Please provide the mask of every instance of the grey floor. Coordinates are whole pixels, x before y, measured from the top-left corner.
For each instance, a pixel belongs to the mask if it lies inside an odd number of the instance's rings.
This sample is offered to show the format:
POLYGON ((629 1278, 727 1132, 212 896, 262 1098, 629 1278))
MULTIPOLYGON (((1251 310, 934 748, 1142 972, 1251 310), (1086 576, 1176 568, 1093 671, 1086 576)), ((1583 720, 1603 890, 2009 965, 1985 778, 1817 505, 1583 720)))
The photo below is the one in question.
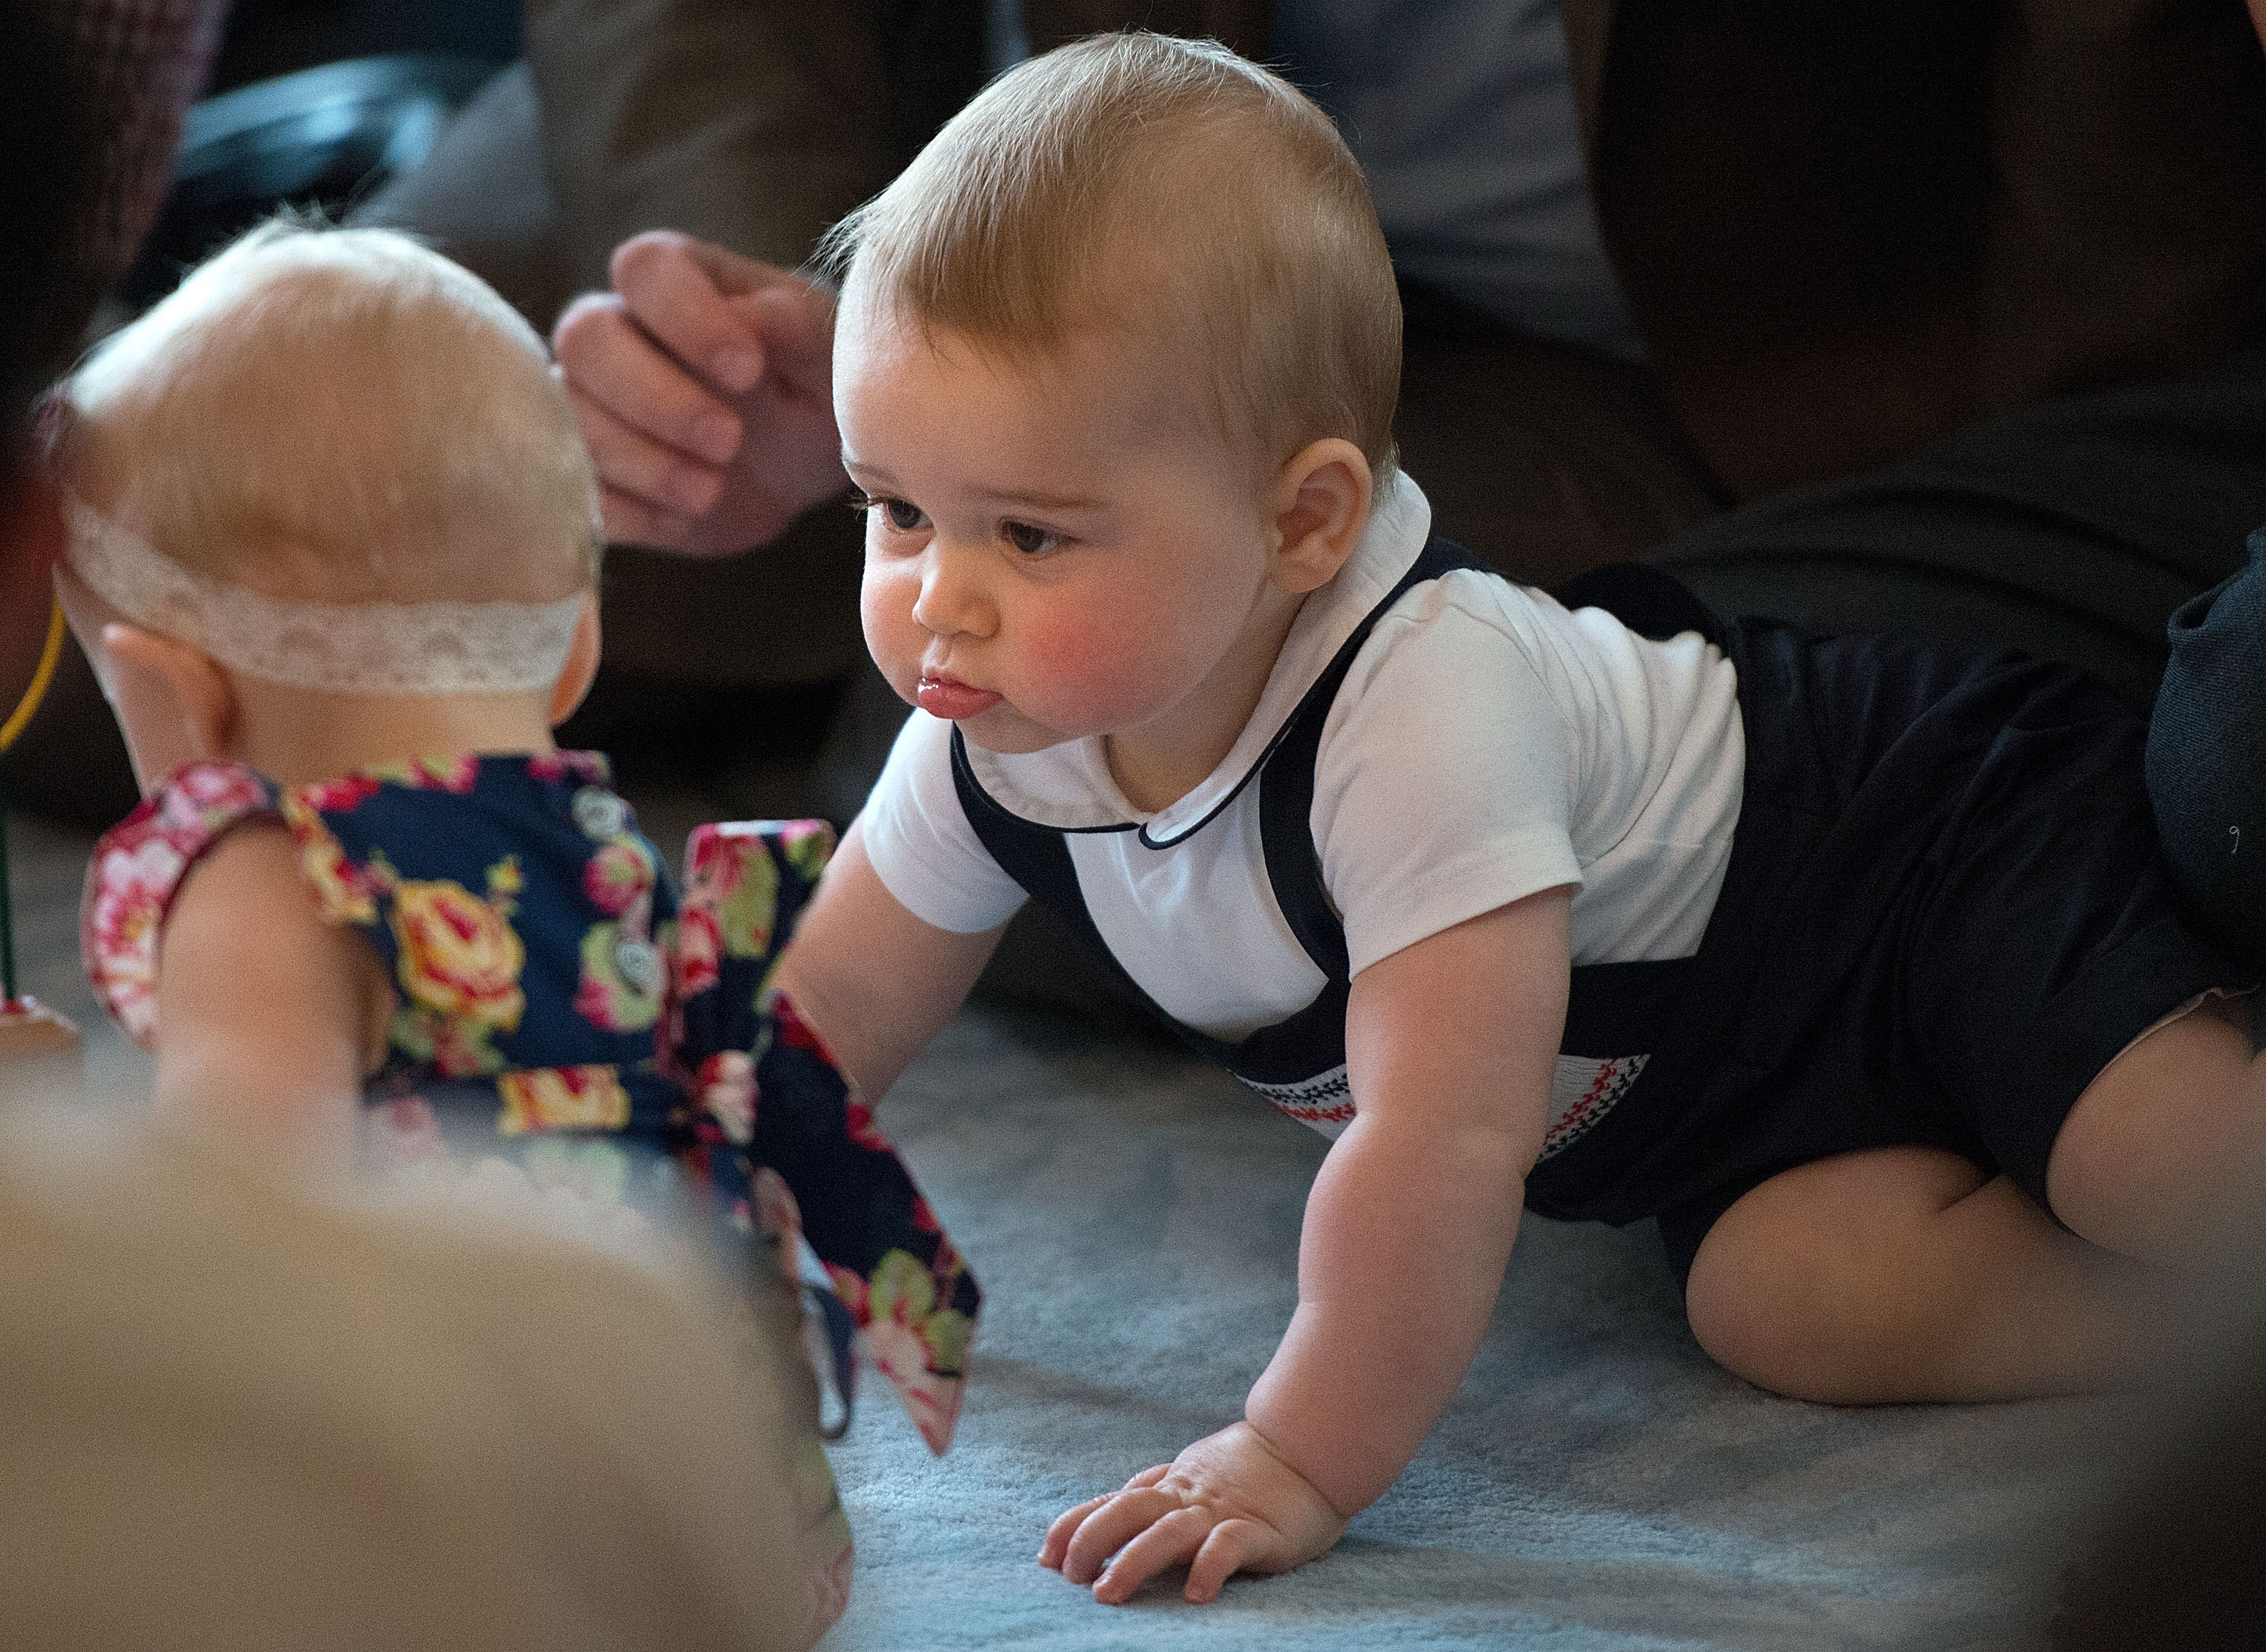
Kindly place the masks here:
POLYGON ((1213 1073, 1153 1045, 1098 1042, 1055 1021, 979 1012, 961 1018, 881 1111, 990 1292, 960 1443, 935 1461, 876 1389, 835 1458, 860 1547, 853 1603, 828 1647, 1765 1648, 2019 1647, 2041 1644, 2059 1570, 2093 1495, 2102 1402, 1843 1410, 1777 1400, 1723 1374, 1692 1342, 1652 1234, 1527 1220, 1492 1332, 1460 1393, 1407 1475, 1323 1561, 1282 1578, 1237 1582, 1215 1605, 1194 1609, 1155 1585, 1125 1608, 1105 1609, 1032 1560, 1054 1514, 1232 1420, 1293 1305, 1299 1211, 1323 1144, 1213 1073))

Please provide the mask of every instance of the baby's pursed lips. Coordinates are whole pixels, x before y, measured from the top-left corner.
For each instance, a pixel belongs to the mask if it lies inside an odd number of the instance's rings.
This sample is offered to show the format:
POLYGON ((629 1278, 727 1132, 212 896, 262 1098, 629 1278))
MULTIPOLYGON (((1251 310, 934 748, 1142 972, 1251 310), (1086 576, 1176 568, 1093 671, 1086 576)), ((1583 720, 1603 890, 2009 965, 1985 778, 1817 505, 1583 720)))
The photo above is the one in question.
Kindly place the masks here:
POLYGON ((978 715, 1001 702, 1003 697, 994 691, 975 687, 946 672, 924 670, 918 682, 915 698, 919 708, 946 720, 958 720, 978 715))

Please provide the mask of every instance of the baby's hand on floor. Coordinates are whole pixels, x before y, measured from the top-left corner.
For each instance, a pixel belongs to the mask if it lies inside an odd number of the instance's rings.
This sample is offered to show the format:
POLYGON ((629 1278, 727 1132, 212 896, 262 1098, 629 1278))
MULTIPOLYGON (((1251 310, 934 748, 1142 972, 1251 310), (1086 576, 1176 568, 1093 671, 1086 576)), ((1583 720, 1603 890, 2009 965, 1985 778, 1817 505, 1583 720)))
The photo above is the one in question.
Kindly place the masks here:
POLYGON ((1049 1531, 1038 1559, 1076 1583, 1092 1583, 1094 1597, 1104 1604, 1122 1604, 1152 1575, 1179 1562, 1190 1564, 1184 1596, 1193 1603, 1209 1602, 1238 1569, 1267 1574, 1290 1569, 1324 1553, 1341 1534, 1347 1521, 1247 1423, 1239 1423, 1189 1445, 1171 1463, 1144 1470, 1119 1491, 1079 1504, 1056 1518, 1049 1531))

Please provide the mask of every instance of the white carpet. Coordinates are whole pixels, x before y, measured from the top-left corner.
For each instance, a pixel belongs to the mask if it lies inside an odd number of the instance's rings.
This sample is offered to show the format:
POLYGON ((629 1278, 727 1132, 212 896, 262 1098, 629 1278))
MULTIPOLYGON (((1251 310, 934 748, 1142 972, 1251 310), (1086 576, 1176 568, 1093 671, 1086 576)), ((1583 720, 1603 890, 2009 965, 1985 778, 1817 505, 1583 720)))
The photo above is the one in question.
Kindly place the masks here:
POLYGON ((1238 1579, 1214 1605, 1188 1607, 1173 1580, 1107 1609, 1032 1559, 1055 1514, 1232 1420, 1294 1305, 1296 1240, 1304 1194, 1325 1144, 1224 1078, 1157 1045, 1097 1042, 1055 1021, 979 1010, 962 1017, 881 1110, 989 1293, 959 1444, 933 1461, 877 1385, 834 1458, 859 1547, 853 1600, 827 1652, 873 1648, 1999 1648, 2039 1643, 2099 1409, 2087 1402, 1846 1410, 1773 1399, 1720 1371, 1692 1341, 1653 1233, 1526 1221, 1491 1335, 1452 1407, 1402 1480, 1321 1561, 1277 1579, 1238 1579))

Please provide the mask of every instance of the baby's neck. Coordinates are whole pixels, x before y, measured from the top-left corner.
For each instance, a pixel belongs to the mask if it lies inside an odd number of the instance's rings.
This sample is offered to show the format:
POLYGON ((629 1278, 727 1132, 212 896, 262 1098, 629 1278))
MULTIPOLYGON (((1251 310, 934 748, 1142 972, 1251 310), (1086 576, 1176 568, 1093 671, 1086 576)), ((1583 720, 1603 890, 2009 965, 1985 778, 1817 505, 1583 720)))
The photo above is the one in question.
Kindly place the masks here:
POLYGON ((503 755, 553 749, 545 697, 535 693, 403 697, 324 694, 239 681, 238 735, 230 754, 283 786, 304 784, 390 762, 467 752, 503 755))
POLYGON ((1146 727, 1114 732, 1103 737, 1103 753, 1112 777, 1124 798, 1139 809, 1159 813, 1200 786, 1228 757, 1257 709, 1305 596, 1268 589, 1259 593, 1241 637, 1224 654, 1213 671, 1172 714, 1146 727))

